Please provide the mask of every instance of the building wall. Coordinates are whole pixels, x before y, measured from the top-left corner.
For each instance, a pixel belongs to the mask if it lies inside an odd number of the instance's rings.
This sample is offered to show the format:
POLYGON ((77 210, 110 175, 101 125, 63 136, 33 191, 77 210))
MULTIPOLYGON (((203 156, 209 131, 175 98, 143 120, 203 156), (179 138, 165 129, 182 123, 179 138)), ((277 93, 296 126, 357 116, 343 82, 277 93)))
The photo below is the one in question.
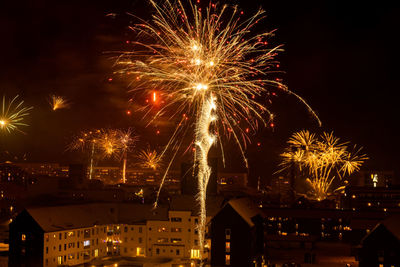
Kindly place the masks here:
POLYGON ((17 217, 9 226, 9 238, 10 242, 9 259, 9 266, 30 266, 34 267, 39 266, 43 266, 43 231, 40 227, 26 211, 22 211, 17 217))
POLYGON ((236 212, 230 205, 226 205, 213 219, 211 223, 211 233, 212 237, 211 250, 211 266, 231 266, 244 267, 251 266, 252 262, 251 257, 251 250, 253 247, 251 243, 252 232, 249 226, 236 212))
POLYGON ((74 265, 82 264, 89 261, 98 256, 107 256, 107 251, 108 229, 115 226, 94 226, 85 228, 73 229, 61 231, 44 233, 43 260, 43 266, 74 265))

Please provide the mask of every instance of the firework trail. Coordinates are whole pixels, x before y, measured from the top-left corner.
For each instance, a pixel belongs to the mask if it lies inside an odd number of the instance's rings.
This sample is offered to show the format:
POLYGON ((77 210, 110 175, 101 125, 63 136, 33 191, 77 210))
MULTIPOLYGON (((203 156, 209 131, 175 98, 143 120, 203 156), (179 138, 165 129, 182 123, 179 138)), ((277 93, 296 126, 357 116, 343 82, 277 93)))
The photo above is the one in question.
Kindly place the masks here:
POLYGON ((29 111, 33 109, 33 107, 23 107, 24 101, 17 102, 18 94, 15 97, 8 101, 6 101, 6 97, 3 96, 2 106, 0 116, 0 130, 10 133, 13 131, 18 131, 23 132, 18 128, 21 126, 29 126, 23 122, 24 118, 29 115, 29 111))
MULTIPOLYGON (((318 138, 313 134, 308 131, 301 131, 293 134, 288 141, 288 146, 285 152, 281 154, 282 161, 281 165, 283 170, 296 166, 301 172, 310 177, 305 180, 311 185, 313 198, 320 200, 325 199, 328 195, 332 182, 337 178, 341 180, 346 179, 353 173, 359 170, 364 161, 369 158, 364 154, 360 154, 361 149, 354 148, 354 153, 350 152, 348 148, 348 143, 341 143, 339 138, 333 136, 333 133, 324 133, 318 138)), ((332 190, 337 191, 343 189, 343 186, 332 190)))
POLYGON ((280 46, 269 48, 268 41, 273 32, 251 35, 252 28, 266 15, 261 9, 248 19, 242 19, 242 12, 236 7, 221 6, 211 3, 204 9, 189 0, 186 6, 179 0, 172 2, 167 0, 160 4, 150 0, 155 12, 150 23, 144 22, 131 27, 143 41, 130 43, 135 46, 133 52, 123 53, 116 62, 121 66, 119 73, 123 73, 132 78, 133 92, 142 92, 146 95, 152 95, 152 88, 158 88, 158 98, 167 100, 149 121, 151 122, 172 111, 171 117, 186 115, 189 120, 184 123, 180 123, 166 147, 175 151, 174 158, 183 138, 177 137, 186 132, 190 125, 194 125, 194 161, 197 166, 198 193, 197 198, 200 208, 199 238, 200 250, 203 254, 206 216, 206 190, 210 174, 208 163, 208 153, 211 147, 219 141, 222 149, 221 138, 225 136, 234 140, 238 146, 247 165, 247 161, 244 152, 246 144, 249 140, 247 128, 256 131, 260 122, 266 126, 272 119, 272 115, 263 103, 271 87, 295 96, 303 103, 319 122, 318 118, 305 101, 279 81, 270 77, 274 72, 278 63, 275 59, 280 46))

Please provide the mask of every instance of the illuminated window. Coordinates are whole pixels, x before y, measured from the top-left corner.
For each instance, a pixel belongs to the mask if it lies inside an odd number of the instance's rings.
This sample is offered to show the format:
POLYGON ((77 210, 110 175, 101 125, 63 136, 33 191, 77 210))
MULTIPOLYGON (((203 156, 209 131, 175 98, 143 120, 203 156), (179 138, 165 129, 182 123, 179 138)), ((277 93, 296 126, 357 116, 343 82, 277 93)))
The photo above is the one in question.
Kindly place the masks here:
POLYGON ((371 174, 371 179, 373 183, 373 187, 376 187, 378 182, 378 174, 371 174))
POLYGON ((21 235, 21 240, 24 241, 26 240, 26 235, 24 234, 21 235))
POLYGON ((226 252, 230 252, 230 242, 226 242, 225 245, 225 250, 226 252))
POLYGON ((178 243, 182 241, 182 239, 180 238, 171 238, 171 242, 174 243, 178 243))
POLYGON ((191 258, 194 259, 199 259, 200 257, 200 250, 198 249, 191 249, 191 258))
POLYGON ((83 242, 84 248, 90 247, 90 240, 86 240, 83 242))
POLYGON ((231 255, 227 254, 225 256, 225 265, 230 265, 230 256, 231 255))
POLYGON ((144 256, 144 252, 145 253, 143 248, 141 247, 137 247, 136 251, 136 255, 139 256, 144 256))
POLYGON ((62 264, 62 256, 58 256, 57 259, 57 264, 60 265, 62 264))
POLYGON ((98 257, 99 256, 98 249, 95 249, 94 254, 95 257, 98 257))

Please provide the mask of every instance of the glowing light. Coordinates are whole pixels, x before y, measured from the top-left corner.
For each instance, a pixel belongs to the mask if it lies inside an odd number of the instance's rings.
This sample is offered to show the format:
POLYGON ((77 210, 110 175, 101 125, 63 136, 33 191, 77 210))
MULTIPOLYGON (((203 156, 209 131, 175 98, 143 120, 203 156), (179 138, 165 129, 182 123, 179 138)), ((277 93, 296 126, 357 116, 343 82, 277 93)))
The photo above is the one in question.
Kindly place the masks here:
POLYGON ((17 103, 18 95, 7 102, 5 96, 3 96, 2 106, 0 116, 0 130, 4 130, 10 133, 15 130, 22 132, 19 128, 21 126, 29 126, 23 122, 24 118, 29 115, 29 111, 34 107, 23 107, 24 101, 17 103))
MULTIPOLYGON (((239 147, 243 158, 247 167, 244 150, 249 140, 247 133, 243 129, 244 125, 256 131, 259 124, 266 125, 273 116, 266 107, 257 101, 260 97, 250 97, 266 95, 270 87, 274 87, 298 98, 320 122, 317 117, 305 101, 296 94, 290 91, 280 81, 269 77, 277 63, 275 57, 280 50, 280 46, 269 48, 265 47, 265 40, 272 36, 271 32, 250 36, 254 25, 265 16, 264 11, 260 10, 253 16, 239 22, 239 10, 233 6, 229 15, 228 6, 218 8, 214 5, 202 11, 194 2, 189 1, 187 6, 179 0, 175 1, 165 0, 162 5, 153 0, 149 0, 154 9, 153 23, 142 22, 131 27, 134 31, 146 35, 150 40, 145 43, 136 43, 139 48, 117 57, 122 67, 121 71, 141 77, 140 82, 133 80, 133 92, 159 87, 159 95, 171 100, 158 111, 151 120, 155 120, 171 110, 174 118, 180 117, 181 122, 173 134, 164 151, 170 149, 174 151, 171 161, 167 167, 167 171, 180 147, 188 125, 194 125, 194 162, 198 162, 198 200, 200 208, 200 221, 198 225, 200 250, 203 252, 206 215, 206 190, 211 171, 208 165, 208 153, 212 145, 222 138, 232 138, 239 147), (181 123, 188 118, 192 118, 193 122, 181 123), (217 61, 218 67, 211 68, 217 61), (182 118, 182 113, 189 114, 182 118), (214 135, 218 131, 218 136, 214 135)), ((159 192, 166 176, 164 173, 159 192)), ((224 147, 220 141, 221 152, 224 147)))
POLYGON ((69 104, 67 100, 61 96, 51 95, 50 94, 50 98, 49 102, 53 110, 54 111, 59 109, 68 108, 70 104, 69 104))
MULTIPOLYGON (((319 139, 313 134, 308 131, 300 131, 292 135, 288 142, 288 146, 284 153, 281 154, 282 161, 281 166, 285 169, 297 167, 302 174, 309 178, 306 179, 312 189, 310 198, 324 200, 330 193, 330 186, 335 179, 344 180, 344 185, 332 190, 343 192, 347 184, 345 178, 350 176, 353 172, 358 171, 363 162, 369 158, 365 155, 360 155, 361 148, 352 153, 348 150, 347 143, 340 143, 340 139, 333 136, 333 134, 323 133, 319 139)), ((351 198, 357 198, 353 194, 351 198)))

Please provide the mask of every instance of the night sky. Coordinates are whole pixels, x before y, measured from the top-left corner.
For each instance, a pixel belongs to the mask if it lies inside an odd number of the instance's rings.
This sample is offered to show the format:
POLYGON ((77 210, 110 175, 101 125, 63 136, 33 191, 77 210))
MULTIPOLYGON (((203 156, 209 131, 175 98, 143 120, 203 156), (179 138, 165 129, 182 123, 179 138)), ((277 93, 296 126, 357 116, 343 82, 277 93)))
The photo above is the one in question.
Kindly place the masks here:
MULTIPOLYGON (((267 176, 276 169, 277 160, 287 138, 295 131, 306 129, 317 132, 332 131, 343 140, 362 146, 370 158, 364 168, 383 170, 398 170, 399 152, 398 132, 399 128, 397 92, 399 88, 399 44, 398 40, 400 5, 386 1, 263 1, 262 6, 267 12, 267 18, 260 24, 267 30, 277 29, 273 42, 284 45, 285 50, 279 57, 284 80, 291 90, 305 98, 322 120, 323 125, 320 129, 316 122, 307 112, 306 108, 291 96, 280 94, 274 99, 270 108, 276 115, 275 127, 261 130, 251 138, 255 141, 247 148, 251 164, 267 176), (255 145, 261 141, 261 148, 255 145)), ((37 0, 0 1, 0 16, 0 93, 9 97, 19 94, 26 104, 34 107, 26 122, 31 125, 22 129, 27 133, 0 134, 0 148, 3 160, 7 158, 5 151, 20 158, 26 152, 28 161, 62 162, 67 163, 75 158, 76 154, 64 150, 74 134, 84 129, 114 127, 119 128, 134 127, 141 136, 141 146, 154 143, 159 146, 166 142, 172 127, 160 125, 142 129, 143 122, 134 114, 128 117, 129 83, 113 76, 114 51, 129 51, 130 45, 125 42, 135 37, 127 28, 134 19, 125 13, 129 12, 144 18, 149 18, 150 8, 144 0, 96 1, 59 0, 55 1, 37 0), (63 95, 72 102, 71 108, 52 112, 47 101, 50 93, 63 95), (155 134, 156 129, 162 130, 160 135, 155 134)), ((248 14, 254 13, 262 1, 249 1, 227 1, 237 3, 248 14)), ((232 153, 227 158, 227 169, 232 169, 241 158, 232 153)))

